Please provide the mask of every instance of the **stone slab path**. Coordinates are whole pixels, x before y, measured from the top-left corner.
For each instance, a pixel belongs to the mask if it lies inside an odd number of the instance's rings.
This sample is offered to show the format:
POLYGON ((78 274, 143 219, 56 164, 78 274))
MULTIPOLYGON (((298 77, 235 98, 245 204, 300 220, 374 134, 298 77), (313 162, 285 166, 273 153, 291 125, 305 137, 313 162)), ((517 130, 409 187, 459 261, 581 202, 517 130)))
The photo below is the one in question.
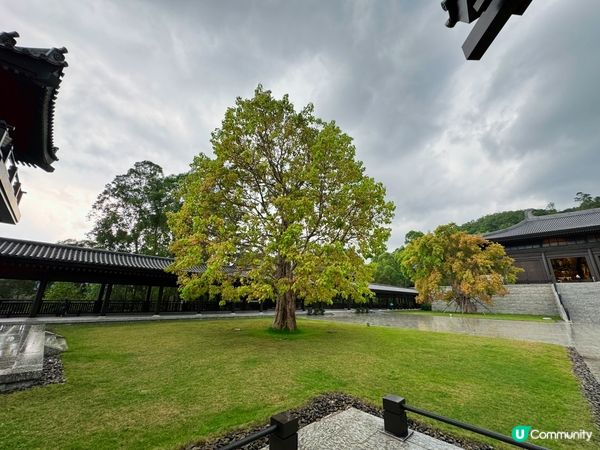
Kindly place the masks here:
POLYGON ((298 433, 299 450, 396 450, 400 449, 423 450, 460 450, 460 447, 444 442, 424 434, 414 431, 405 441, 383 432, 383 419, 374 416, 354 408, 349 409, 332 414, 318 421, 301 428, 298 433))

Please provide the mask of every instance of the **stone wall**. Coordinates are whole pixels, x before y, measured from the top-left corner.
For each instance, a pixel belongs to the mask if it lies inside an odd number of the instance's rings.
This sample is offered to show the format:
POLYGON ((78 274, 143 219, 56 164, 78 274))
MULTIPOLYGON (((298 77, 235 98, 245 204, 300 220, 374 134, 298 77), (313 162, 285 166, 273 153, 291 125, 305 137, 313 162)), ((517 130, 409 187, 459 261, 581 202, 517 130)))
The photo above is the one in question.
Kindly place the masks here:
MULTIPOLYGON (((505 297, 497 296, 494 297, 492 306, 487 305, 487 309, 478 304, 478 312, 485 312, 515 314, 522 314, 552 316, 559 316, 560 314, 553 292, 553 288, 551 284, 520 284, 516 285, 506 285, 509 292, 505 297)), ((448 306, 445 302, 434 302, 432 305, 432 310, 437 311, 456 311, 455 305, 448 306)))

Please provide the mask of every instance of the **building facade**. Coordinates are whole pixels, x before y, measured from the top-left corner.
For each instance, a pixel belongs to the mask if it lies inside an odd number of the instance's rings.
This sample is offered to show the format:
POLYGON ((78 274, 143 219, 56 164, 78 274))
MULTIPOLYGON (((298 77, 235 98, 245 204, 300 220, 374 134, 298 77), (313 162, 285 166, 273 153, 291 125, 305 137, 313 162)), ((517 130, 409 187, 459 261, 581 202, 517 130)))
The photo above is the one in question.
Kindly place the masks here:
POLYGON ((523 221, 511 227, 483 235, 487 239, 502 244, 509 256, 515 259, 515 264, 525 270, 519 276, 518 283, 563 283, 600 281, 600 208, 541 216, 534 216, 528 210, 523 221))

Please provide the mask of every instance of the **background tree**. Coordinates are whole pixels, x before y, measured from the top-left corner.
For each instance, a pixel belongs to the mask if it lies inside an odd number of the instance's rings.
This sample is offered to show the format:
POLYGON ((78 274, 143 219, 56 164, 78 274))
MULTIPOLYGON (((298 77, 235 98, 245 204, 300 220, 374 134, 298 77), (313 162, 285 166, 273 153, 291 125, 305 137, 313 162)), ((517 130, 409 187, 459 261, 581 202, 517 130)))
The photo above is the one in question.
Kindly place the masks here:
POLYGON ((43 297, 47 300, 96 300, 92 297, 91 290, 86 283, 62 282, 52 282, 46 290, 43 297))
POLYGON ((477 235, 472 235, 460 230, 455 224, 441 225, 434 231, 412 241, 405 249, 401 257, 402 266, 415 282, 415 286, 418 291, 417 301, 421 303, 439 300, 456 303, 462 312, 474 312, 478 303, 491 304, 493 295, 504 295, 508 292, 503 284, 515 282, 521 269, 514 266, 513 259, 507 256, 502 245, 488 241, 477 235))
POLYGON ((400 256, 404 249, 403 247, 397 249, 390 253, 389 252, 385 252, 372 259, 374 269, 373 282, 378 283, 402 287, 408 287, 412 286, 412 281, 406 276, 400 263, 400 256))
POLYGON ((582 192, 578 192, 575 197, 574 200, 579 203, 578 209, 587 209, 596 208, 600 207, 600 196, 593 197, 592 195, 582 192))
POLYGON ((29 300, 34 298, 37 290, 37 281, 28 280, 0 279, 0 299, 29 300))
POLYGON ((409 244, 414 240, 423 236, 424 234, 423 232, 415 230, 411 230, 406 233, 405 238, 405 245, 409 244))
POLYGON ((88 237, 96 242, 98 246, 111 250, 167 256, 172 237, 168 227, 166 213, 179 209, 180 199, 178 195, 179 185, 182 175, 173 175, 165 177, 161 166, 149 161, 136 162, 125 174, 116 176, 112 182, 106 185, 104 190, 100 193, 92 207, 89 217, 94 221, 94 225, 88 237))
MULTIPOLYGON (((514 211, 506 211, 490 214, 468 222, 460 226, 461 229, 471 234, 492 232, 509 227, 518 223, 525 219, 525 210, 518 210, 514 211)), ((579 204, 574 207, 561 210, 557 210, 554 202, 549 202, 545 209, 531 209, 533 215, 540 216, 558 213, 577 211, 600 207, 600 196, 593 197, 592 195, 582 192, 578 192, 573 200, 579 204)))
POLYGON ((219 296, 222 302, 238 300, 243 297, 260 302, 269 298, 277 300, 274 328, 292 330, 296 329, 295 302, 299 296, 308 304, 315 302, 331 303, 334 297, 351 298, 358 302, 372 295, 368 285, 373 272, 364 260, 382 252, 390 231, 385 225, 390 224, 394 208, 392 202, 386 202, 384 186, 365 175, 362 163, 356 160, 351 138, 340 130, 334 122, 325 122, 313 116, 313 105, 308 105, 297 113, 286 95, 279 101, 259 85, 252 99, 237 99, 235 107, 227 109, 221 128, 213 132, 211 140, 215 159, 202 155, 194 159, 191 172, 183 184, 183 207, 171 216, 170 223, 175 239, 172 249, 177 259, 170 269, 178 274, 182 297, 190 300, 208 292, 212 297, 219 296), (206 270, 200 274, 189 273, 188 268, 206 263, 206 270))

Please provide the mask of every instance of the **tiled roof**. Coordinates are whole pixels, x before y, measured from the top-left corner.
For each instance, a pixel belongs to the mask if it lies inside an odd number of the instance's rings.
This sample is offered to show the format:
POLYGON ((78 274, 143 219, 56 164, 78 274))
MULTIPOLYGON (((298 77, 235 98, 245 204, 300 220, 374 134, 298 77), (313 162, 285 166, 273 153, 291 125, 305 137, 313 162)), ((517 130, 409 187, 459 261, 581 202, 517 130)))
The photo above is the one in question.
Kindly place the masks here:
POLYGON ((410 288, 406 288, 388 285, 372 283, 369 284, 369 288, 374 291, 387 292, 409 293, 413 294, 417 294, 417 290, 410 288))
POLYGON ((511 239, 533 236, 541 236, 566 232, 573 232, 600 229, 600 208, 548 215, 544 216, 534 216, 527 214, 525 219, 519 223, 505 229, 484 234, 484 238, 492 240, 511 239))
POLYGON ((105 250, 48 243, 13 239, 0 237, 0 257, 22 258, 33 259, 44 261, 63 262, 75 264, 101 266, 109 266, 127 269, 164 270, 173 260, 169 258, 109 251, 105 250))
MULTIPOLYGON (((128 269, 157 270, 162 271, 173 262, 173 258, 135 254, 59 244, 22 240, 0 237, 0 258, 30 259, 52 262, 64 262, 68 264, 99 266, 128 269)), ((371 290, 382 292, 417 293, 415 289, 379 284, 368 284, 371 290)), ((200 272, 206 269, 204 264, 193 268, 191 272, 200 272)), ((225 271, 233 271, 233 267, 227 267, 225 271)))

